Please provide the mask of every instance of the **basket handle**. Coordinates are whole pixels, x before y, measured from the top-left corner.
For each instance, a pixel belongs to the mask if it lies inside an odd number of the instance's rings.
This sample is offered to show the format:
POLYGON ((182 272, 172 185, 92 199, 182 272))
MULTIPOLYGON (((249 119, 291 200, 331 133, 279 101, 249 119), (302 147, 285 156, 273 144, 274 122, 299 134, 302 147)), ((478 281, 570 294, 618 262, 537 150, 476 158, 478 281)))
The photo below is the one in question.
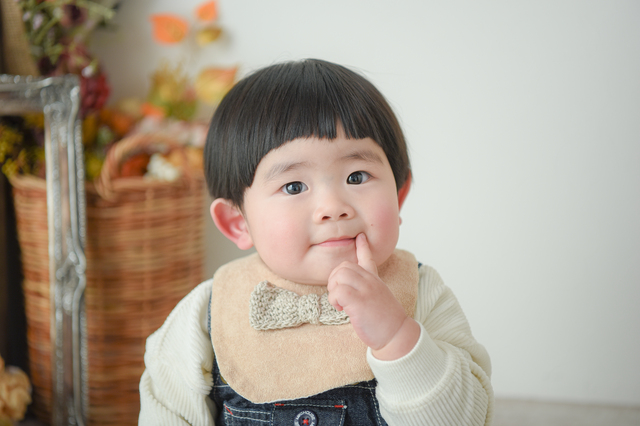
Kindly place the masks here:
POLYGON ((100 174, 98 178, 95 182, 95 188, 99 195, 106 200, 113 201, 117 198, 113 183, 118 177, 121 163, 130 153, 138 151, 157 152, 169 151, 177 148, 181 154, 183 165, 181 172, 181 178, 190 183, 192 179, 192 173, 188 165, 188 161, 184 144, 178 142, 159 133, 140 133, 129 136, 115 143, 108 151, 100 174))

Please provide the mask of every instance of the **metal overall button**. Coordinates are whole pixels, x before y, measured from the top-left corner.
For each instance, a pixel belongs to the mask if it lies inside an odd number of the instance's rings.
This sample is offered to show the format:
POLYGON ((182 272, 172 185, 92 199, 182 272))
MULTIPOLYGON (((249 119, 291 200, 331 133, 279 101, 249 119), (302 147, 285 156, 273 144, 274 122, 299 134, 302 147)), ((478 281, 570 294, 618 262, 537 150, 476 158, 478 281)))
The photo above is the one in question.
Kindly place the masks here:
POLYGON ((294 426, 317 426, 317 416, 312 411, 308 410, 303 410, 297 414, 294 420, 294 426))

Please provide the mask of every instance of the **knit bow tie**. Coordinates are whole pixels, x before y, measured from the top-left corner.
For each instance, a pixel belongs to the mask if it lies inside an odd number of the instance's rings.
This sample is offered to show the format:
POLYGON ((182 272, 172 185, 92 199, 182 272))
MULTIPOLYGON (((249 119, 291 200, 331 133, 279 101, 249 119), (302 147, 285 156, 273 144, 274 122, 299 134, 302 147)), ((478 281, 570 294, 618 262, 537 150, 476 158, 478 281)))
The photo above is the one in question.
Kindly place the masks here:
POLYGON ((349 318, 343 311, 339 311, 328 302, 328 293, 321 295, 311 294, 300 296, 293 292, 275 286, 266 281, 262 281, 254 289, 250 298, 250 325, 257 330, 268 330, 299 326, 305 323, 315 324, 336 325, 344 324, 349 322, 349 318))

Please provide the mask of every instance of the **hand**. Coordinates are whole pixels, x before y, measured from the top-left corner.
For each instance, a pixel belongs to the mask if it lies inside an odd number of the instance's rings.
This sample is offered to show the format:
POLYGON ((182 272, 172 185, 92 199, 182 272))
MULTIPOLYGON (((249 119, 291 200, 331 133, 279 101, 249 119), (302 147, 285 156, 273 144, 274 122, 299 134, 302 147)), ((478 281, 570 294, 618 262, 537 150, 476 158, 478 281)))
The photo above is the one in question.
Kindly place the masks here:
POLYGON ((419 337, 420 329, 417 323, 407 316, 402 306, 395 298, 387 286, 378 276, 377 267, 372 255, 366 236, 361 233, 356 238, 356 248, 357 264, 346 261, 337 266, 330 275, 328 282, 329 301, 336 309, 345 311, 349 317, 356 333, 363 342, 372 349, 374 356, 379 359, 396 359, 408 353, 415 345, 419 337))

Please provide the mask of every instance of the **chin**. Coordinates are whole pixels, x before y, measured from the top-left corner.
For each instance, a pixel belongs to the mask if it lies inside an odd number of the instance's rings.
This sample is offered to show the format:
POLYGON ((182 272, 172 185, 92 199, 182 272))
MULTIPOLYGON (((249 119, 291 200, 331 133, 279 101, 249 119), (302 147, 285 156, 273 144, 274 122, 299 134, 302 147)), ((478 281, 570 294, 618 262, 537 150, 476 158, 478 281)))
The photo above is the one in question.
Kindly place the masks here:
POLYGON ((321 274, 310 276, 305 276, 298 279, 290 280, 301 284, 307 285, 322 286, 327 286, 329 276, 331 271, 330 271, 325 274, 321 274))
POLYGON ((283 268, 286 270, 270 267, 273 272, 280 277, 287 280, 298 284, 309 285, 315 285, 319 286, 323 285, 327 285, 329 275, 333 269, 331 269, 327 272, 323 271, 307 269, 305 270, 295 271, 291 274, 291 269, 283 268))
POLYGON ((321 286, 326 286, 328 282, 329 277, 335 268, 345 261, 357 263, 357 259, 354 254, 353 256, 334 258, 316 258, 311 265, 304 267, 298 267, 292 268, 292 265, 271 265, 267 264, 273 272, 282 278, 299 284, 321 286))

